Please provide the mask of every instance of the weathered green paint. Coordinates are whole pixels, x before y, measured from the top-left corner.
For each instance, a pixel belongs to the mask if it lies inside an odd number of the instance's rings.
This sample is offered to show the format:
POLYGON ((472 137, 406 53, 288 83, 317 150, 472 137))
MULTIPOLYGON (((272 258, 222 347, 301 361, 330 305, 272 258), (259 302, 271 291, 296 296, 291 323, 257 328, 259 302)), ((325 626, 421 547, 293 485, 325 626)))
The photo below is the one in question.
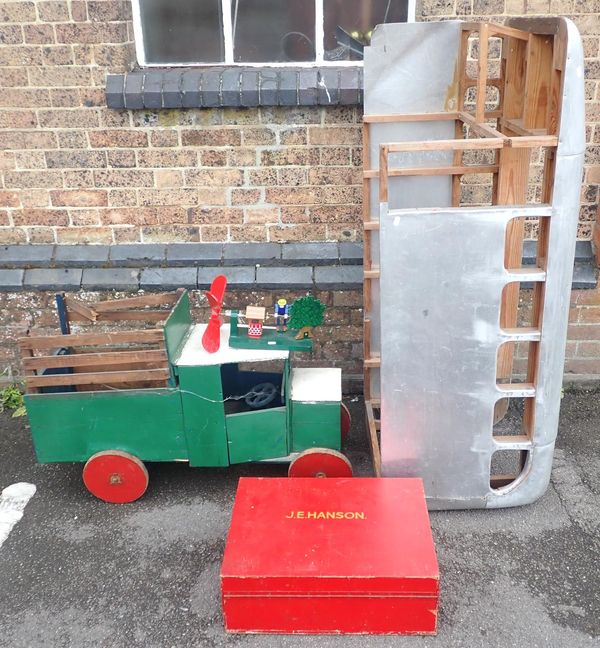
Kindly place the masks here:
POLYGON ((185 435, 187 439, 188 453, 191 466, 227 466, 229 462, 220 368, 218 364, 207 366, 182 366, 178 367, 185 435))
POLYGON ((340 419, 340 402, 307 402, 291 401, 291 427, 292 433, 291 437, 292 451, 298 452, 313 447, 322 447, 340 450, 341 444, 340 419))
POLYGON ((143 460, 152 461, 168 461, 187 458, 179 391, 172 389, 156 389, 152 390, 130 390, 103 392, 80 392, 53 394, 31 394, 24 396, 37 456, 39 463, 56 462, 85 462, 91 455, 102 450, 117 449, 128 452, 143 460))
POLYGON ((232 464, 286 456, 288 454, 286 422, 287 413, 285 407, 279 407, 270 409, 226 415, 227 434, 229 445, 229 457, 232 464))
MULTIPOLYGON (((189 294, 185 290, 172 310, 165 323, 163 331, 167 353, 170 363, 172 364, 179 355, 193 324, 190 312, 189 294)), ((171 371, 175 368, 171 365, 171 371)))
POLYGON ((305 338, 298 340, 294 339, 295 332, 288 331, 284 332, 264 328, 261 338, 252 338, 248 337, 246 328, 242 329, 238 328, 238 315, 237 311, 232 311, 230 318, 230 327, 229 346, 233 348, 253 349, 284 350, 303 352, 308 352, 312 351, 313 345, 311 338, 305 338))

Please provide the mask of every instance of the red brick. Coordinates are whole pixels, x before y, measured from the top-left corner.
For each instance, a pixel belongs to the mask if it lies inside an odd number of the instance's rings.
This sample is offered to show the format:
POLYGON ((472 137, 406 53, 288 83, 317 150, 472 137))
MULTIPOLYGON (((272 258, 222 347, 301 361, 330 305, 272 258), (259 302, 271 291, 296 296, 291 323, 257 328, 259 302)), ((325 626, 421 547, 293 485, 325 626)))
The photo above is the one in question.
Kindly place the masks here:
POLYGON ((72 50, 70 46, 57 45, 42 47, 43 62, 45 66, 73 65, 74 62, 72 50))
POLYGON ((5 45, 0 48, 0 66, 31 66, 42 65, 42 49, 38 46, 16 45, 5 45))
POLYGON ((202 167, 203 166, 218 167, 227 165, 227 150, 207 150, 199 152, 202 167))
POLYGON ((281 208, 281 220, 282 224, 286 224, 305 223, 309 222, 308 208, 304 207, 291 207, 287 206, 281 208))
POLYGON ((28 208, 45 207, 49 206, 50 202, 49 191, 46 189, 30 189, 21 195, 21 199, 23 206, 28 208))
POLYGON ((565 364, 565 373, 570 374, 600 375, 600 358, 589 359, 574 359, 568 360, 565 364))
POLYGON ((87 21, 87 8, 85 0, 71 0, 71 16, 73 21, 78 22, 82 22, 87 21))
POLYGON ((10 225, 10 223, 9 214, 7 210, 0 210, 0 227, 6 227, 10 225))
POLYGON ((14 212, 13 217, 15 226, 67 226, 69 223, 68 215, 65 210, 39 209, 26 209, 14 212))
POLYGON ((315 223, 352 223, 359 224, 362 220, 362 207, 359 205, 340 205, 336 206, 318 206, 309 208, 310 220, 315 223))
POLYGON ((585 305, 600 306, 600 288, 596 288, 594 289, 578 290, 574 290, 571 296, 575 303, 579 305, 585 305))
POLYGON ((152 171, 145 171, 134 169, 116 170, 94 171, 94 178, 96 187, 154 187, 154 175, 152 171))
POLYGON ((79 131, 58 131, 58 144, 60 149, 78 149, 87 148, 88 145, 86 133, 79 131))
POLYGON ((62 43, 86 44, 105 43, 122 43, 128 41, 127 26, 123 23, 97 23, 95 24, 62 24, 56 26, 57 42, 62 43))
POLYGON ((193 206, 197 205, 199 200, 198 191, 194 189, 146 189, 140 192, 140 204, 144 206, 171 206, 175 205, 182 206, 193 206))
POLYGON ((320 149, 320 163, 327 166, 332 165, 348 165, 351 161, 351 148, 347 147, 324 147, 320 149))
POLYGON ((280 218, 280 209, 271 207, 269 208, 248 208, 244 209, 244 223, 253 224, 279 224, 280 218))
POLYGON ((51 105, 56 108, 59 107, 76 107, 80 106, 80 97, 78 89, 61 88, 59 89, 54 88, 50 90, 51 105))
POLYGON ((102 224, 107 225, 149 225, 158 223, 157 212, 156 208, 121 208, 119 209, 110 209, 101 211, 102 224))
POLYGON ((11 226, 9 227, 0 227, 0 244, 8 245, 15 244, 22 244, 27 242, 26 232, 22 229, 16 228, 11 226))
POLYGON ((101 225, 99 214, 99 210, 95 209, 78 209, 74 210, 69 210, 70 223, 74 226, 86 226, 84 227, 101 225))
POLYGON ((20 170, 46 169, 45 153, 41 151, 28 150, 26 151, 21 151, 16 153, 15 155, 16 167, 20 170))
POLYGON ((361 143, 362 139, 362 134, 359 126, 353 127, 327 127, 311 126, 309 129, 309 140, 310 144, 339 146, 344 145, 356 145, 361 143))
POLYGON ((107 109, 100 111, 100 120, 103 128, 130 128, 131 124, 130 113, 124 110, 107 109))
POLYGON ((229 228, 230 232, 230 237, 232 241, 257 242, 267 241, 267 231, 264 226, 242 225, 244 226, 232 226, 229 228))
POLYGON ((314 187, 281 187, 279 188, 266 188, 266 202, 275 204, 288 205, 305 205, 318 203, 318 188, 314 187))
POLYGON ((0 207, 20 207, 21 204, 19 195, 17 192, 9 191, 0 191, 0 207))
POLYGON ((261 198, 261 191, 257 189, 239 189, 233 188, 231 194, 231 205, 248 205, 255 204, 259 202, 261 198))
POLYGON ((148 227, 142 227, 142 235, 144 242, 166 243, 177 242, 198 242, 200 239, 200 228, 195 226, 173 225, 168 226, 148 227))
POLYGON ((201 224, 241 224, 243 221, 243 210, 234 208, 222 208, 200 207, 201 208, 190 209, 188 213, 191 222, 201 224))
POLYGON ((134 151, 126 150, 112 150, 107 153, 108 165, 112 167, 124 168, 136 166, 136 159, 134 151))
POLYGON ((13 110, 8 111, 4 110, 0 110, 0 128, 20 129, 21 128, 35 128, 37 125, 37 121, 35 112, 26 110, 19 111, 13 110))
POLYGON ((579 315, 577 322, 584 323, 595 324, 600 323, 600 307, 593 306, 578 308, 579 315))
POLYGON ((49 168, 101 168, 107 166, 106 155, 104 151, 74 150, 62 150, 58 151, 51 151, 46 153, 46 160, 49 168))
POLYGON ((14 68, 6 67, 0 70, 0 85, 3 89, 3 93, 7 87, 28 86, 28 78, 26 69, 19 67, 14 68))
POLYGON ((318 149, 307 147, 287 147, 276 150, 266 150, 261 152, 261 163, 265 166, 282 166, 287 165, 302 166, 318 164, 318 149))
POLYGON ((159 207, 157 210, 157 219, 159 224, 191 224, 191 219, 189 216, 189 212, 191 208, 177 207, 159 207))
POLYGON ((141 242, 141 232, 140 228, 131 226, 124 226, 120 227, 114 227, 113 229, 114 243, 120 243, 141 242))
POLYGON ((588 357, 596 358, 600 358, 600 340, 596 341, 581 341, 577 343, 577 357, 585 358, 588 357))
POLYGON ((41 188, 54 188, 62 186, 62 177, 60 172, 56 171, 17 171, 5 173, 5 187, 18 189, 41 188))
POLYGON ((151 132, 150 136, 150 140, 151 146, 156 147, 174 147, 178 145, 178 132, 175 130, 157 130, 151 132))
POLYGON ((600 340, 600 323, 596 324, 573 324, 569 325, 567 338, 570 340, 578 340, 591 341, 600 340))
POLYGON ((292 127, 294 128, 285 129, 280 131, 280 144, 285 145, 303 145, 307 144, 308 134, 306 127, 292 127))
POLYGON ((20 25, 0 25, 0 44, 4 45, 19 44, 23 43, 23 31, 20 25))
POLYGON ((154 171, 155 188, 182 187, 183 185, 183 172, 176 170, 163 169, 154 171))
POLYGON ((326 239, 326 228, 322 225, 315 225, 301 224, 293 226, 285 227, 269 227, 269 240, 279 242, 304 241, 321 241, 326 239))
POLYGON ((66 66, 48 67, 32 68, 29 73, 30 83, 32 86, 47 87, 62 87, 89 86, 91 79, 90 69, 85 67, 77 66, 66 66))
POLYGON ((64 228, 57 228, 57 242, 71 244, 108 244, 112 243, 112 229, 104 227, 68 227, 64 228))
POLYGON ((237 148, 233 149, 230 149, 227 154, 228 165, 232 167, 251 166, 255 166, 257 162, 257 150, 254 148, 237 148))
POLYGON ((27 233, 29 244, 52 244, 56 242, 55 230, 51 227, 39 226, 34 227, 28 227, 24 228, 27 233))
POLYGON ((243 172, 238 169, 197 169, 185 171, 185 183, 189 186, 221 186, 226 187, 243 185, 243 172))
POLYGON ((146 132, 123 130, 100 130, 98 131, 90 131, 89 134, 90 145, 94 148, 108 148, 115 147, 119 148, 136 147, 146 147, 148 143, 146 132))
POLYGON ((228 226, 202 226, 200 229, 200 240, 204 242, 220 242, 228 240, 229 230, 228 226))
POLYGON ((239 130, 231 129, 198 129, 181 131, 182 146, 236 146, 241 144, 241 135, 239 130))
POLYGON ((0 107, 32 108, 39 106, 47 106, 51 105, 49 90, 36 90, 16 89, 12 88, 10 89, 4 89, 0 94, 0 107))
POLYGON ((37 1, 37 9, 40 21, 45 22, 65 22, 70 19, 67 1, 65 0, 56 1, 52 0, 53 1, 37 1))
POLYGON ((297 186, 309 184, 308 179, 308 169, 301 167, 286 167, 277 169, 277 184, 285 186, 297 186))
POLYGON ((80 188, 85 189, 94 186, 93 173, 89 170, 83 170, 80 169, 72 171, 64 171, 63 174, 65 188, 80 188))
POLYGON ((19 23, 28 22, 35 22, 36 18, 35 10, 35 6, 33 2, 5 2, 0 5, 0 22, 15 22, 19 23))
POLYGON ((258 128, 244 128, 242 131, 242 139, 244 145, 267 145, 275 143, 276 138, 275 133, 272 129, 264 127, 258 128))
POLYGON ((91 22, 105 22, 124 21, 131 20, 131 2, 124 0, 104 0, 100 1, 92 0, 88 0, 87 4, 88 18, 91 22))
POLYGON ((38 117, 41 128, 67 128, 71 129, 90 128, 97 127, 99 123, 98 113, 94 110, 86 108, 81 109, 63 110, 38 110, 38 117))
POLYGON ((54 43, 54 30, 51 24, 35 24, 31 25, 24 25, 23 30, 26 44, 37 44, 48 45, 54 43))
POLYGON ((131 189, 113 189, 109 191, 109 206, 114 207, 129 207, 136 206, 138 202, 136 191, 131 189))
POLYGON ((322 185, 348 185, 357 184, 362 181, 362 170, 351 167, 318 167, 309 169, 309 184, 322 185))
POLYGON ((88 207, 93 206, 105 206, 108 204, 107 197, 107 192, 103 190, 58 190, 50 192, 52 204, 56 206, 88 207))
POLYGON ((195 167, 197 164, 197 153, 194 151, 170 149, 163 149, 161 150, 147 150, 139 151, 137 157, 139 167, 146 167, 173 168, 176 167, 195 167))

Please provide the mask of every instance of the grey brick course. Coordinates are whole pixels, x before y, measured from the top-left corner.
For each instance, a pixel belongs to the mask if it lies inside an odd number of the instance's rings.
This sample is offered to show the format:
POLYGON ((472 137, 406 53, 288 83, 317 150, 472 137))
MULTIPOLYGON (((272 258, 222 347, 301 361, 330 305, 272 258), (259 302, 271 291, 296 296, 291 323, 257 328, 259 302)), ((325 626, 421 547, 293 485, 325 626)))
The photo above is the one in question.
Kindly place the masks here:
POLYGON ((342 266, 329 266, 315 267, 315 285, 319 288, 330 288, 334 289, 343 288, 358 287, 362 286, 363 280, 363 270, 362 266, 352 265, 346 265, 342 266))
POLYGON ((223 254, 223 245, 219 243, 179 243, 177 244, 167 244, 166 257, 168 266, 203 265, 220 265, 223 254))
POLYGON ((117 266, 125 266, 129 265, 131 261, 142 261, 147 264, 152 265, 159 265, 164 264, 166 256, 166 245, 156 244, 151 244, 139 245, 132 244, 128 245, 115 245, 111 247, 110 254, 110 259, 111 263, 117 266))
POLYGON ((198 275, 197 279, 199 288, 205 289, 209 287, 215 277, 219 274, 223 274, 227 277, 228 285, 230 286, 249 287, 254 285, 255 281, 255 266, 235 266, 237 267, 220 268, 202 267, 198 268, 198 275))
POLYGON ((9 291, 23 289, 23 284, 25 270, 21 269, 0 269, 0 290, 9 291))
POLYGON ((308 288, 312 287, 313 281, 313 268, 309 266, 303 267, 258 267, 256 273, 256 280, 258 285, 267 288, 308 288))
POLYGON ((286 262, 292 264, 300 262, 304 264, 326 264, 337 263, 339 256, 337 243, 325 242, 321 243, 289 243, 282 246, 282 259, 286 262))
POLYGON ((197 268, 193 267, 183 267, 179 268, 148 268, 141 271, 140 278, 140 288, 167 289, 173 289, 181 287, 195 289, 197 286, 197 268))
POLYGON ((139 276, 140 272, 139 268, 93 268, 93 269, 83 269, 82 286, 83 289, 92 290, 136 290, 139 288, 139 276))
POLYGON ((276 243, 244 243, 240 244, 224 244, 224 265, 267 264, 273 263, 281 259, 281 245, 276 243))
POLYGON ((54 250, 54 245, 9 245, 0 247, 0 266, 7 267, 49 267, 52 261, 54 250))
POLYGON ((66 267, 95 267, 108 264, 109 258, 110 246, 104 245, 57 245, 54 254, 54 265, 66 267))
POLYGON ((26 270, 24 275, 23 286, 25 289, 31 288, 41 290, 79 290, 81 285, 83 269, 51 269, 45 268, 43 269, 35 268, 26 270))

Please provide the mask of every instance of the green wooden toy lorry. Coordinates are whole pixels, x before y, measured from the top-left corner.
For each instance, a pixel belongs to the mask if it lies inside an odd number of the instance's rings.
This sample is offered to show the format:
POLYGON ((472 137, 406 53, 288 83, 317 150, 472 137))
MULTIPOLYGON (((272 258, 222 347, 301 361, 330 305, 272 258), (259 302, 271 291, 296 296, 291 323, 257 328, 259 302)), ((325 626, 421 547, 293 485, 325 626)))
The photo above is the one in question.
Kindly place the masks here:
POLYGON ((90 492, 104 501, 123 503, 138 499, 147 489, 148 474, 143 462, 186 461, 193 467, 220 467, 252 461, 291 461, 289 473, 294 476, 351 474, 351 466, 340 452, 342 432, 350 423, 341 399, 341 369, 292 368, 290 352, 280 340, 276 348, 233 348, 228 344, 229 324, 220 328, 220 348, 209 354, 201 343, 206 324, 193 324, 187 291, 174 293, 100 302, 92 306, 66 298, 70 321, 95 321, 94 332, 21 338, 20 344, 27 387, 25 401, 38 462, 85 462, 82 479, 90 492), (104 322, 151 320, 157 322, 162 318, 165 326, 134 330, 98 331, 104 322))

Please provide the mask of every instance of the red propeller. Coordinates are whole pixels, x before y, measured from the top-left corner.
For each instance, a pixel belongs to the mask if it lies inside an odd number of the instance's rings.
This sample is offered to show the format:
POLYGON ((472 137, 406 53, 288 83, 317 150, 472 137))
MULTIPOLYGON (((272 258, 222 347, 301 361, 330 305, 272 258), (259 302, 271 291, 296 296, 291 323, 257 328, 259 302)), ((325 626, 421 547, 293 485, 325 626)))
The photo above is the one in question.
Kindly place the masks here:
POLYGON ((221 309, 228 279, 223 275, 218 275, 213 281, 211 285, 210 290, 205 293, 211 308, 211 314, 206 328, 202 338, 202 344, 204 349, 210 353, 215 353, 220 348, 220 330, 222 322, 220 316, 221 309))

